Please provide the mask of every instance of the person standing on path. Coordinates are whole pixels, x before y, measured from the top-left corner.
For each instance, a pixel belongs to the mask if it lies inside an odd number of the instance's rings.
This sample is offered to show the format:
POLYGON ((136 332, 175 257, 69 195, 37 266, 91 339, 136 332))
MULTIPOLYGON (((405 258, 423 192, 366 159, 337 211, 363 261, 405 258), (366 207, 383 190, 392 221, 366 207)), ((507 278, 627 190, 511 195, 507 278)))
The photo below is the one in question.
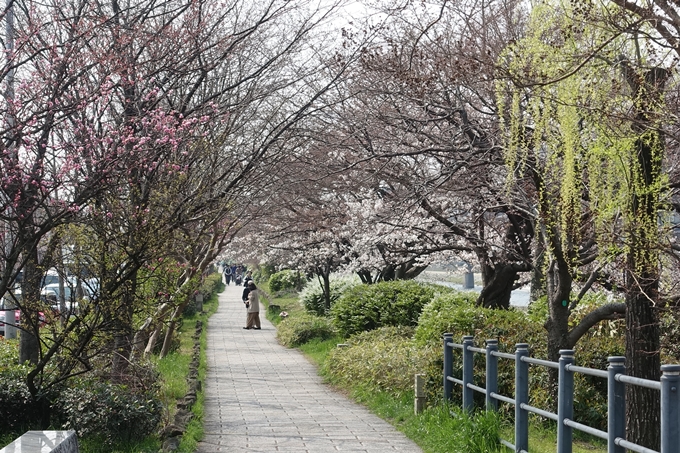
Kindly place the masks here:
POLYGON ((246 295, 247 319, 245 329, 250 329, 261 330, 261 324, 259 315, 260 307, 260 294, 269 299, 269 296, 264 291, 257 288, 253 280, 249 280, 247 288, 243 290, 246 295), (246 289, 249 291, 246 293, 246 289))
POLYGON ((227 265, 224 270, 224 274, 226 282, 226 285, 229 286, 230 282, 232 277, 231 268, 227 265))

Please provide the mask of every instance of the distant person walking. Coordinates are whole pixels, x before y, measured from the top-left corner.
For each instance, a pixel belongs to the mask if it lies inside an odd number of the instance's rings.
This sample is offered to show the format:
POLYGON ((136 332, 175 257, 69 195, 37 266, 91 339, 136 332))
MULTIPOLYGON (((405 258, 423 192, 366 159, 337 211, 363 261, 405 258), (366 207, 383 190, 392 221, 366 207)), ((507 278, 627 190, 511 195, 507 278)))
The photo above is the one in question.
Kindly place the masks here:
POLYGON ((249 282, 253 280, 251 271, 247 271, 244 278, 244 287, 247 287, 249 282))
POLYGON ((228 266, 226 266, 224 270, 224 274, 227 287, 228 286, 229 286, 232 276, 231 268, 228 266))
POLYGON ((257 288, 253 280, 248 282, 248 286, 244 290, 245 303, 247 310, 247 316, 246 325, 243 329, 250 330, 248 329, 261 330, 261 324, 259 315, 260 309, 260 296, 263 296, 269 300, 269 296, 264 291, 257 288))

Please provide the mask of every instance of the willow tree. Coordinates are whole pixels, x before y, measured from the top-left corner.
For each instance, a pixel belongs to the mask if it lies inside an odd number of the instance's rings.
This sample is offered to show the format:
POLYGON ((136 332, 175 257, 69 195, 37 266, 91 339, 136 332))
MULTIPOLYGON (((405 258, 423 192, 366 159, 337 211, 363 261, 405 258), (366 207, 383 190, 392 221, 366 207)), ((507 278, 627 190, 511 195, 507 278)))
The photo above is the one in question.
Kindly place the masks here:
MULTIPOLYGON (((501 109, 505 114, 506 140, 505 154, 513 186, 530 181, 537 194, 536 205, 548 252, 548 285, 549 315, 545 325, 548 331, 550 359, 557 359, 559 349, 571 349, 588 329, 601 320, 626 314, 626 354, 629 375, 658 380, 660 367, 658 314, 660 269, 660 228, 658 216, 667 187, 663 173, 664 141, 661 131, 662 94, 668 72, 651 64, 634 37, 591 25, 592 3, 544 2, 534 8, 527 37, 507 49, 501 64, 512 83, 498 86, 501 109), (610 303, 597 308, 571 328, 569 322, 583 294, 597 281, 624 288, 626 304, 610 303), (583 282, 577 295, 573 293, 575 279, 583 282), (616 274, 625 276, 622 282, 616 282, 616 274)), ((658 448, 659 397, 641 388, 629 386, 627 390, 628 410, 628 439, 651 448, 658 448)))

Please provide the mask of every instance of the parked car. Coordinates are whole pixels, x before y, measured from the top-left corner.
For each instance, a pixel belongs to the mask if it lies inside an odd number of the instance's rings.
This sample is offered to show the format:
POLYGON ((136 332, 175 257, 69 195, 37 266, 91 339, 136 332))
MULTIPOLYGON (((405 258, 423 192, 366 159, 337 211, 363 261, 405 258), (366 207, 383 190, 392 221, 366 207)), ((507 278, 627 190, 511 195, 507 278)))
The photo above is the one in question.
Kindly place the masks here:
POLYGON ((8 304, 3 297, 0 301, 0 336, 5 336, 5 322, 6 318, 12 319, 12 312, 14 312, 14 325, 19 325, 20 319, 20 310, 7 308, 8 304))
MULTIPOLYGON (((61 299, 61 291, 58 283, 52 283, 54 284, 49 284, 43 287, 40 294, 41 300, 50 305, 51 309, 56 313, 61 311, 60 303, 61 299)), ((75 298, 75 293, 69 285, 65 284, 63 288, 64 290, 64 302, 69 313, 77 313, 78 307, 78 302, 75 298)))

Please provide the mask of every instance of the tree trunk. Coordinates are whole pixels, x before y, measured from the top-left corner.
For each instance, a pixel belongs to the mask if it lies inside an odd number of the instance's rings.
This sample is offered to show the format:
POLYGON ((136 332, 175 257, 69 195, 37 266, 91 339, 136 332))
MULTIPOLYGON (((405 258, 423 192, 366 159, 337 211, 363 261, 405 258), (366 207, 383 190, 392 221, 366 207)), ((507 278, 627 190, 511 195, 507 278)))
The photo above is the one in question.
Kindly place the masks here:
POLYGON ((159 357, 162 358, 166 357, 170 352, 176 326, 176 320, 181 314, 183 310, 187 303, 184 303, 176 308, 171 317, 166 333, 161 351, 159 357))
POLYGON ((321 276, 322 280, 322 286, 323 290, 325 311, 328 313, 331 308, 331 300, 330 277, 330 272, 323 272, 321 276))
POLYGON ((115 313, 116 319, 115 323, 116 331, 114 338, 111 377, 113 381, 119 383, 124 382, 129 364, 131 359, 133 338, 134 333, 133 324, 134 307, 136 294, 137 279, 135 273, 130 279, 122 295, 120 309, 115 313))
MULTIPOLYGON (((626 360, 627 374, 640 378, 659 381, 660 376, 660 333, 658 313, 653 301, 656 300, 656 287, 657 281, 649 281, 645 287, 637 291, 630 291, 626 297, 626 360)), ((658 451, 660 447, 660 401, 658 391, 644 388, 638 386, 626 385, 626 403, 628 440, 658 451)))
MULTIPOLYGON (((636 377, 653 380, 660 380, 660 335, 659 318, 656 306, 659 302, 659 273, 657 207, 658 201, 651 188, 660 176, 659 152, 649 145, 650 141, 642 138, 636 142, 639 173, 634 176, 640 186, 634 192, 631 201, 630 219, 626 227, 626 233, 629 243, 626 276, 626 356, 627 373, 636 377)), ((660 400, 657 392, 641 387, 628 385, 626 391, 627 434, 630 441, 655 450, 660 449, 660 400)))
POLYGON ((19 363, 23 363, 28 362, 33 365, 37 364, 39 360, 40 347, 39 334, 39 308, 41 273, 38 266, 38 258, 37 251, 34 247, 33 250, 28 250, 24 252, 29 256, 23 269, 22 295, 21 304, 22 327, 20 334, 19 363))
MULTIPOLYGON (((549 284, 548 297, 548 310, 549 314, 544 326, 547 332, 547 346, 548 360, 556 362, 560 360, 560 349, 571 349, 575 346, 569 341, 569 319, 570 315, 569 304, 573 280, 565 260, 560 263, 553 262, 548 273, 549 284)), ((552 397, 550 409, 555 411, 558 394, 558 369, 548 368, 549 386, 549 393, 552 397)))
POLYGON ((518 272, 510 265, 500 264, 496 266, 483 265, 482 270, 483 288, 477 300, 476 304, 481 307, 497 309, 509 309, 510 305, 510 299, 514 284, 518 277, 518 272))
MULTIPOLYGON (((670 74, 665 68, 652 68, 639 75, 626 61, 621 63, 625 78, 633 90, 633 98, 637 112, 632 128, 638 135, 634 147, 634 156, 630 164, 630 203, 624 228, 624 236, 627 242, 626 297, 626 363, 628 375, 655 380, 660 379, 660 331, 657 308, 660 303, 659 292, 659 233, 658 216, 663 156, 665 151, 664 138, 657 125, 654 115, 663 96, 664 86, 670 74)), ((628 385, 626 389, 627 440, 655 450, 660 449, 660 400, 657 393, 638 386, 628 385)))

